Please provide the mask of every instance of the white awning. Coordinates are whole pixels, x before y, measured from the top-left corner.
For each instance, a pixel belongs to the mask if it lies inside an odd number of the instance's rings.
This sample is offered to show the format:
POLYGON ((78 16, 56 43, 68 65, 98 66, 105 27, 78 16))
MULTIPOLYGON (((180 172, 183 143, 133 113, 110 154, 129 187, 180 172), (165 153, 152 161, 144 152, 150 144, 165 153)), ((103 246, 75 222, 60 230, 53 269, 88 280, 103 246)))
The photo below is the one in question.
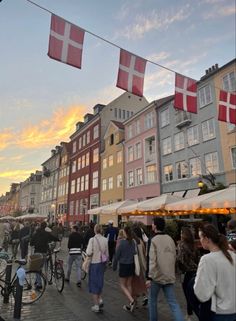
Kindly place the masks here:
POLYGON ((131 200, 126 200, 124 201, 119 202, 108 204, 110 205, 105 205, 101 207, 96 208, 88 210, 88 214, 92 214, 96 215, 101 214, 116 214, 118 209, 122 208, 129 205, 137 203, 137 201, 131 200))
POLYGON ((187 190, 182 190, 184 191, 175 191, 172 195, 179 197, 183 197, 183 196, 186 191, 187 190))
POLYGON ((187 190, 187 192, 184 198, 187 199, 185 198, 189 198, 194 197, 199 195, 200 190, 198 187, 197 189, 187 190))

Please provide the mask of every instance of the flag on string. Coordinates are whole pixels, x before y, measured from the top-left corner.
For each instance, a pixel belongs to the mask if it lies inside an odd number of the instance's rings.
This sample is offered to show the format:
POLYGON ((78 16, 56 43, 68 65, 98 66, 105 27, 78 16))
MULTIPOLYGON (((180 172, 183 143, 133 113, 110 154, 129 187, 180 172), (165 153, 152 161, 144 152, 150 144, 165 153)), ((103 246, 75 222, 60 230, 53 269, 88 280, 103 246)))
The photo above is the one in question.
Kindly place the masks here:
POLYGON ((193 113, 197 113, 197 83, 196 81, 192 79, 176 73, 175 80, 175 92, 174 107, 178 109, 193 113))
POLYGON ((120 57, 118 77, 116 86, 127 91, 132 93, 138 96, 143 96, 144 75, 145 73, 146 64, 146 60, 137 56, 134 55, 122 49, 120 51, 120 57))
POLYGON ((235 93, 227 92, 222 90, 220 91, 219 104, 219 109, 218 120, 234 124, 236 125, 236 95, 235 93))
POLYGON ((84 31, 77 26, 68 22, 61 18, 53 14, 52 13, 51 20, 51 24, 49 41, 49 45, 48 56, 53 59, 57 60, 70 65, 81 69, 82 54, 84 37, 84 31))

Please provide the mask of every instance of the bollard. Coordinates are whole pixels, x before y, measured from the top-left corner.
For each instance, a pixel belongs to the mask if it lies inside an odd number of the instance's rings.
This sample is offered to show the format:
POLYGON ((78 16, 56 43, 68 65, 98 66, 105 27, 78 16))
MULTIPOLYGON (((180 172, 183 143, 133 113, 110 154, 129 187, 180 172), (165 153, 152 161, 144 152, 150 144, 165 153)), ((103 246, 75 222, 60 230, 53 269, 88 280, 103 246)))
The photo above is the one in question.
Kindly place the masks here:
POLYGON ((21 286, 19 282, 19 278, 17 276, 16 285, 16 293, 15 297, 14 312, 14 316, 13 314, 14 319, 20 320, 21 316, 22 299, 23 286, 21 286))
POLYGON ((4 298, 3 303, 9 303, 9 290, 8 292, 7 288, 11 281, 12 267, 12 263, 10 260, 7 264, 5 277, 6 287, 6 291, 4 291, 4 298))

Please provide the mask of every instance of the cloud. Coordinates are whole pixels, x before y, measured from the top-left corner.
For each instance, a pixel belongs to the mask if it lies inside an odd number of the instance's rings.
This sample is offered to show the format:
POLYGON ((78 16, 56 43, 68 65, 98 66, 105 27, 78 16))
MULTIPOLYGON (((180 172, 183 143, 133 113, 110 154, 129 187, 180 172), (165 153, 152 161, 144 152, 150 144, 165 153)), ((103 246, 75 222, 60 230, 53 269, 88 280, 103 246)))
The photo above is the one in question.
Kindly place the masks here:
POLYGON ((163 51, 159 53, 150 54, 150 55, 146 57, 146 59, 151 61, 155 62, 159 63, 158 62, 166 60, 168 57, 169 59, 170 53, 163 51))
POLYGON ((15 181, 18 180, 23 180, 27 178, 30 174, 35 172, 35 169, 27 170, 23 169, 21 170, 17 170, 1 171, 0 174, 0 178, 10 179, 15 181))
POLYGON ((168 12, 165 10, 159 11, 153 10, 150 14, 145 16, 144 14, 136 16, 136 22, 132 25, 127 26, 124 30, 116 35, 116 37, 124 37, 130 39, 138 39, 143 37, 147 33, 153 30, 166 30, 171 25, 177 22, 183 21, 187 19, 190 15, 191 9, 188 3, 186 6, 177 10, 175 8, 168 12))
POLYGON ((212 3, 216 5, 211 6, 211 10, 204 13, 203 16, 203 17, 205 20, 210 19, 224 17, 230 16, 236 14, 236 10, 235 5, 236 4, 226 5, 224 7, 222 2, 216 2, 218 1, 212 3))
POLYGON ((53 114, 51 118, 41 120, 37 125, 30 124, 26 126, 20 131, 6 130, 0 133, 0 149, 5 149, 10 146, 10 145, 28 149, 38 149, 44 147, 52 146, 57 144, 61 141, 68 140, 69 136, 72 134, 75 129, 75 124, 79 121, 83 119, 83 116, 86 112, 86 107, 74 105, 67 108, 69 109, 62 108, 58 108, 53 114))

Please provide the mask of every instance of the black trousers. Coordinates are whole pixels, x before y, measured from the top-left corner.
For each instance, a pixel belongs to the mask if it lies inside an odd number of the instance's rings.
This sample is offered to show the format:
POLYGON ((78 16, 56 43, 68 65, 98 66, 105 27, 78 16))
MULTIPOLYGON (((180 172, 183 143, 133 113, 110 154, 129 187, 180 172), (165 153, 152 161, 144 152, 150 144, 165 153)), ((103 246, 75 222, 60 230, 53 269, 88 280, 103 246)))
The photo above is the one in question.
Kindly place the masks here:
POLYGON ((116 242, 114 241, 108 241, 108 245, 109 257, 109 261, 112 262, 113 256, 115 252, 115 250, 116 242))
POLYGON ((184 275, 184 279, 182 283, 182 286, 186 300, 187 304, 187 313, 188 315, 192 315, 193 314, 193 310, 190 300, 189 302, 189 297, 187 292, 188 286, 189 283, 191 279, 195 276, 196 272, 194 271, 186 271, 184 275))

